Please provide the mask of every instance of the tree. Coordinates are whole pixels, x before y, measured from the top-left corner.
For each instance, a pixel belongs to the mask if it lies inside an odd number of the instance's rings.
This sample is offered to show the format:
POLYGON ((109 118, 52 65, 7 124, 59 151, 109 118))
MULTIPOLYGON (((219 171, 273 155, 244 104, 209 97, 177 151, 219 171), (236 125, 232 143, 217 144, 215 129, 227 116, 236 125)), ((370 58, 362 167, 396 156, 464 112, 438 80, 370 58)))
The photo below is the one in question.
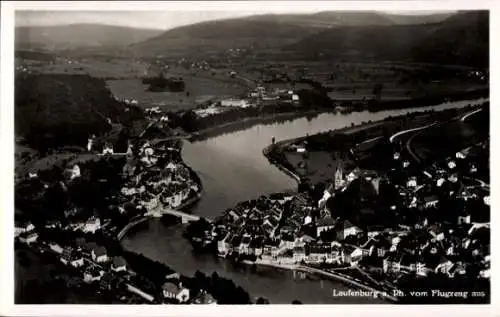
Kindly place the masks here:
POLYGON ((256 304, 260 305, 265 304, 270 304, 269 300, 265 298, 261 297, 259 297, 256 302, 256 304))

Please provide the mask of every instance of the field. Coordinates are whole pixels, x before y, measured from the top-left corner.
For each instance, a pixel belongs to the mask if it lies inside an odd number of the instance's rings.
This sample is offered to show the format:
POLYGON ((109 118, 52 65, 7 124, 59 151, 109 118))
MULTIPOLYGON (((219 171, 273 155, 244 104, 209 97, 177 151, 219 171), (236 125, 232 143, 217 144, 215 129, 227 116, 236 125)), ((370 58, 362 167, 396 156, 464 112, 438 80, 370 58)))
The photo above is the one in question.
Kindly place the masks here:
POLYGON ((182 76, 186 86, 185 92, 151 92, 147 91, 148 86, 142 84, 141 79, 133 79, 111 80, 107 82, 109 88, 116 97, 129 99, 133 98, 137 100, 140 106, 148 107, 154 105, 159 106, 164 109, 174 111, 194 108, 198 105, 216 97, 223 97, 238 96, 245 92, 245 88, 241 84, 224 82, 207 78, 191 77, 182 76))
POLYGON ((470 90, 474 90, 487 87, 487 82, 479 80, 468 76, 466 67, 426 65, 428 64, 377 62, 354 62, 339 60, 328 62, 313 62, 289 61, 285 63, 277 60, 273 63, 264 60, 259 64, 243 64, 237 68, 239 72, 244 72, 246 77, 256 80, 273 78, 277 75, 286 75, 292 80, 297 80, 302 77, 319 83, 329 90, 328 95, 333 100, 360 100, 378 97, 382 100, 404 100, 432 95, 447 93, 451 94, 470 90))
POLYGON ((24 60, 16 59, 16 65, 22 65, 34 72, 46 74, 87 74, 93 77, 102 78, 137 78, 144 75, 147 68, 147 64, 143 62, 139 61, 111 58, 84 58, 74 59, 58 57, 55 61, 51 62, 24 60))
MULTIPOLYGON (((141 104, 167 106, 174 110, 193 108, 198 104, 217 96, 221 97, 239 95, 256 86, 261 81, 267 82, 281 76, 297 81, 301 78, 316 82, 328 90, 328 95, 331 99, 343 101, 378 98, 382 100, 405 100, 446 93, 450 94, 488 87, 486 82, 467 76, 469 69, 465 67, 429 65, 425 64, 385 62, 355 62, 347 60, 339 60, 315 62, 271 60, 254 60, 228 61, 224 60, 214 61, 216 68, 212 66, 205 70, 171 61, 149 60, 98 57, 78 58, 57 57, 55 61, 39 61, 17 60, 17 64, 24 66, 34 72, 65 74, 87 74, 94 77, 109 79, 108 86, 117 97, 124 98, 136 98, 141 104), (182 77, 186 83, 186 93, 148 92, 140 80, 144 75, 153 76, 163 70, 162 65, 168 65, 167 76, 182 77), (238 73, 233 79, 228 74, 233 70, 238 73)), ((311 89, 311 85, 307 83, 275 82, 266 84, 271 88, 290 89, 311 89)))

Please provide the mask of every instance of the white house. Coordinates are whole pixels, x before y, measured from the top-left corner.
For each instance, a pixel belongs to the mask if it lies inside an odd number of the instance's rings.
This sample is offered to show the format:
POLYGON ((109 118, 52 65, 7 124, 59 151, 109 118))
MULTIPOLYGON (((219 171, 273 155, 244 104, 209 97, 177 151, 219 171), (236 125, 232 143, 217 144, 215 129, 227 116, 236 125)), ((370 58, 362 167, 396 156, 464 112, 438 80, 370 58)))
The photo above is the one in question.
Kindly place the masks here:
POLYGON ((471 222, 471 215, 469 214, 467 215, 459 215, 457 221, 457 222, 459 225, 462 224, 470 224, 471 222))
POLYGON ((28 222, 23 224, 17 225, 15 227, 15 235, 18 236, 23 233, 30 232, 34 230, 35 229, 34 225, 30 222, 28 222))
POLYGON ((415 177, 410 177, 407 182, 407 187, 409 188, 413 188, 417 187, 417 178, 415 177))
POLYGON ((108 144, 104 146, 102 153, 103 155, 110 154, 114 154, 113 146, 109 144, 108 144))
POLYGON ((455 161, 452 160, 448 162, 447 165, 449 169, 453 169, 457 166, 456 165, 455 161))
POLYGON ((182 287, 182 283, 180 286, 180 290, 176 297, 179 302, 184 303, 188 301, 189 301, 190 297, 190 290, 187 288, 182 287))
POLYGON ((458 181, 458 177, 457 174, 452 174, 448 177, 448 181, 453 182, 451 183, 456 183, 458 181))
POLYGON ((72 258, 70 263, 71 265, 72 266, 76 268, 78 267, 82 267, 84 265, 84 261, 82 256, 76 256, 72 258))
POLYGON ((154 151, 152 147, 148 147, 144 149, 144 154, 147 156, 152 156, 154 153, 154 151))
POLYGON ((441 179, 438 179, 436 183, 437 187, 441 187, 445 181, 445 179, 443 178, 439 178, 441 179))
POLYGON ((106 250, 103 246, 96 247, 98 248, 93 249, 91 254, 93 261, 100 263, 107 262, 108 260, 108 258, 106 250))
POLYGON ((177 299, 181 303, 189 301, 190 295, 189 289, 182 287, 182 283, 178 286, 171 282, 165 282, 163 286, 163 294, 165 298, 173 299, 177 299))
POLYGON ((411 163, 407 160, 406 159, 403 163, 403 168, 405 168, 409 166, 410 164, 411 163))
POLYGON ((20 241, 29 245, 37 241, 38 237, 38 234, 34 232, 30 233, 26 232, 19 236, 20 241))
POLYGON ((177 169, 177 165, 175 163, 171 162, 169 162, 166 167, 166 169, 171 170, 172 170, 172 171, 177 169))
POLYGON ((484 197, 483 200, 484 204, 490 206, 490 196, 488 195, 484 197))
POLYGON ((292 97, 292 101, 299 101, 299 96, 297 94, 293 94, 292 97))
POLYGON ((457 152, 456 154, 456 158, 459 159, 465 159, 466 157, 466 155, 465 154, 461 152, 457 152))
POLYGON ((79 167, 77 164, 75 164, 72 169, 71 172, 70 180, 71 179, 77 178, 81 176, 81 172, 79 167))
POLYGON ((309 215, 305 217, 304 220, 304 225, 307 225, 311 223, 312 221, 312 219, 309 215))
POLYGON ((99 218, 95 217, 90 217, 92 218, 89 218, 82 229, 85 232, 89 232, 94 233, 101 228, 101 223, 99 218))
POLYGON ((344 227, 343 232, 344 238, 350 235, 356 235, 359 233, 364 232, 360 228, 354 225, 348 221, 344 221, 344 227))
POLYGON ((395 160, 399 160, 400 156, 400 153, 399 152, 395 152, 393 155, 393 159, 395 160))
POLYGON ((355 265, 356 264, 362 259, 364 254, 362 249, 361 248, 357 248, 350 254, 351 264, 351 265, 355 265))
POLYGON ((354 181, 354 180, 358 178, 358 174, 354 171, 352 171, 347 175, 346 179, 348 183, 350 183, 354 181))
POLYGON ((88 283, 94 282, 95 281, 99 281, 104 274, 104 271, 100 271, 96 269, 92 269, 94 270, 86 270, 84 273, 84 281, 88 283))
POLYGON ((491 277, 490 269, 489 268, 484 270, 483 270, 479 272, 480 277, 488 279, 491 277))
POLYGON ((29 178, 34 179, 32 178, 36 178, 38 177, 38 173, 36 172, 29 172, 28 174, 29 178))
POLYGON ((50 243, 49 246, 50 249, 57 253, 62 254, 63 252, 63 248, 56 243, 50 243))

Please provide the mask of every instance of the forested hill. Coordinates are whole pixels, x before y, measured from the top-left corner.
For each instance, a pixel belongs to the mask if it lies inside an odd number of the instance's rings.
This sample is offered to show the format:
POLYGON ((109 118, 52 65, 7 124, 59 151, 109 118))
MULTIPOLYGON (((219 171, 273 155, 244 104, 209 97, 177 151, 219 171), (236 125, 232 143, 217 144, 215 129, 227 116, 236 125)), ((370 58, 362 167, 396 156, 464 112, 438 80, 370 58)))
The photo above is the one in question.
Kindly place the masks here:
POLYGON ((22 136, 31 147, 41 150, 68 145, 85 145, 90 134, 100 135, 112 128, 107 122, 108 117, 114 122, 120 122, 127 126, 134 120, 142 118, 142 110, 131 107, 127 110, 123 104, 112 97, 103 80, 84 75, 36 75, 18 74, 15 80, 15 130, 16 136, 22 136))
POLYGON ((249 48, 258 49, 279 48, 296 42, 327 29, 334 29, 340 27, 358 27, 387 26, 405 24, 419 24, 440 21, 446 18, 445 14, 420 16, 420 18, 390 15, 372 11, 326 11, 309 14, 270 14, 258 15, 241 18, 202 22, 172 29, 167 31, 162 34, 131 46, 130 49, 138 55, 145 55, 149 56, 164 55, 175 52, 191 53, 201 49, 217 51, 233 48, 249 48))
POLYGON ((286 47, 286 50, 298 52, 314 58, 345 58, 391 60, 421 62, 454 65, 464 65, 482 67, 487 67, 489 59, 489 13, 485 11, 472 11, 468 12, 460 12, 441 22, 435 23, 408 25, 382 25, 367 27, 347 27, 333 28, 314 34, 286 47))

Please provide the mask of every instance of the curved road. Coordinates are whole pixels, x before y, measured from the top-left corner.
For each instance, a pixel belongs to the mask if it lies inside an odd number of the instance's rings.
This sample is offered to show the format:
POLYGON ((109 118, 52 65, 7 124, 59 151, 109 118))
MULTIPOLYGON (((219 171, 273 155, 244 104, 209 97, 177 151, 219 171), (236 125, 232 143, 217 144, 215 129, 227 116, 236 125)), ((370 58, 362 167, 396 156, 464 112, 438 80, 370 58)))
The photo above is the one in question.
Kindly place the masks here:
POLYGON ((390 142, 393 143, 395 138, 402 135, 407 133, 410 132, 421 130, 432 126, 438 124, 436 123, 431 123, 431 124, 421 127, 413 128, 401 131, 398 132, 391 136, 389 139, 390 142))
POLYGON ((483 110, 481 107, 480 109, 478 109, 463 116, 460 120, 461 122, 465 122, 466 119, 471 116, 483 110))
MULTIPOLYGON (((418 128, 419 132, 416 133, 410 137, 406 143, 406 148, 408 152, 414 159, 417 163, 421 162, 420 158, 416 155, 412 149, 411 144, 411 143, 415 137, 421 134, 428 128, 435 128, 454 121, 459 120, 464 123, 466 119, 470 116, 481 111, 483 109, 481 108, 476 110, 475 110, 466 114, 461 117, 457 116, 449 120, 444 122, 431 124, 424 127, 418 128)), ((392 138, 397 135, 399 134, 397 133, 394 135, 390 137, 392 138)), ((411 131, 409 130, 405 131, 401 131, 404 133, 411 131)), ((416 129, 411 129, 414 130, 416 129)))

